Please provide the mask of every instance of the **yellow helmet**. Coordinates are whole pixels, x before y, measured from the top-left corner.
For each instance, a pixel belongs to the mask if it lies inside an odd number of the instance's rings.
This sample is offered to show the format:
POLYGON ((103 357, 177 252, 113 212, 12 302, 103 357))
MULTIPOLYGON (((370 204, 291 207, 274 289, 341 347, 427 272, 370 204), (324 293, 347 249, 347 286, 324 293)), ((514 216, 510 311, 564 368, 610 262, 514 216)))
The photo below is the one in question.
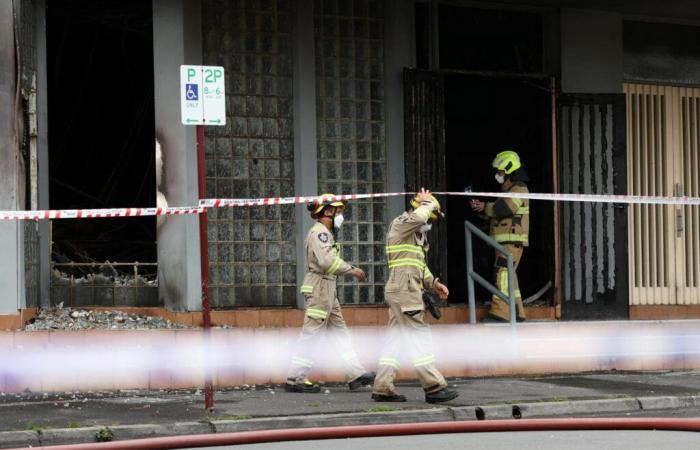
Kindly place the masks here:
MULTIPOLYGON (((441 205, 437 198, 433 195, 431 195, 431 200, 435 206, 429 217, 429 221, 434 221, 444 217, 445 215, 441 210, 441 205)), ((411 199, 410 204, 413 209, 416 209, 422 205, 418 200, 416 195, 411 199)))
POLYGON ((522 165, 520 159, 518 155, 515 151, 508 150, 498 153, 492 163, 492 167, 497 170, 503 170, 506 174, 510 174, 515 171, 519 169, 522 165))
POLYGON ((329 193, 325 193, 320 196, 322 198, 317 198, 307 204, 307 210, 309 210, 312 218, 316 218, 322 212, 325 207, 330 206, 336 207, 345 208, 345 204, 341 201, 334 201, 330 199, 335 196, 335 194, 329 193))

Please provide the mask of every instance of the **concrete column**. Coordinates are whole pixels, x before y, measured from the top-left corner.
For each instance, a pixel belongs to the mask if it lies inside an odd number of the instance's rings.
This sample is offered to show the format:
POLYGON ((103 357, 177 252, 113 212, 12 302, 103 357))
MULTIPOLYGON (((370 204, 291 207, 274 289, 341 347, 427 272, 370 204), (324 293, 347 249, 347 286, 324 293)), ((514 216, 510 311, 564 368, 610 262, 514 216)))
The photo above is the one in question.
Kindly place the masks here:
MULTIPOLYGON (((169 206, 195 206, 199 201, 197 177, 196 134, 195 127, 182 125, 180 115, 180 92, 179 67, 183 64, 202 64, 201 4, 199 0, 153 0, 153 17, 155 108, 156 135, 161 143, 163 154, 163 189, 169 206)), ((159 296, 170 311, 192 311, 201 310, 201 291, 199 229, 197 216, 168 216, 157 232, 159 296)))
MULTIPOLYGON (((295 44, 294 79, 294 140, 295 190, 298 195, 316 195, 318 190, 317 162, 316 115, 315 43, 313 2, 296 1, 297 13, 295 44)), ((297 284, 301 285, 305 274, 304 265, 304 243, 307 231, 314 224, 304 206, 297 206, 295 211, 297 260, 297 284)), ((299 308, 304 308, 304 299, 302 295, 297 294, 297 304, 299 308)))
POLYGON ((574 93, 623 93, 623 59, 622 20, 619 14, 609 12, 585 10, 562 9, 561 14, 561 37, 562 91, 574 93))
MULTIPOLYGON (((45 0, 37 0, 35 6, 37 61, 37 126, 38 136, 37 140, 38 160, 38 208, 42 210, 49 209, 49 165, 48 142, 48 106, 47 73, 46 14, 45 0)), ((50 232, 51 223, 47 221, 39 221, 39 307, 51 307, 50 290, 50 270, 51 256, 50 243, 51 239, 50 232)))
MULTIPOLYGON (((16 138, 16 72, 13 15, 13 2, 0 2, 0 210, 12 210, 23 209, 20 204, 20 189, 22 178, 20 171, 18 145, 16 138)), ((23 228, 19 221, 1 221, 0 226, 0 296, 0 314, 16 314, 25 304, 24 279, 23 228)))
MULTIPOLYGON (((387 168, 387 191, 392 192, 403 191, 405 187, 404 146, 404 120, 402 72, 405 67, 415 67, 414 28, 414 7, 413 2, 401 0, 386 0, 384 57, 385 69, 385 129, 387 168)), ((392 197, 388 199, 387 212, 389 222, 405 210, 406 199, 402 197, 392 197)))

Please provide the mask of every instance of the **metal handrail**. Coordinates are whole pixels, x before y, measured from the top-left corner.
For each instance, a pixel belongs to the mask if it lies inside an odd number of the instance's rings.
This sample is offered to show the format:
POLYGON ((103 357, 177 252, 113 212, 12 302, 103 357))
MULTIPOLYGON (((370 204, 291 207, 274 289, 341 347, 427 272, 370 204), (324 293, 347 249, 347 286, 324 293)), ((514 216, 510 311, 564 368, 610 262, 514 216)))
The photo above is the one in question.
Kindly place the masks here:
POLYGON ((515 326, 516 322, 516 313, 513 260, 513 255, 503 246, 498 243, 491 237, 482 231, 475 225, 468 221, 465 221, 465 241, 467 265, 468 298, 469 306, 469 321, 472 325, 476 323, 476 313, 475 300, 474 281, 476 281, 494 295, 509 303, 510 321, 511 326, 515 326), (508 297, 493 285, 473 270, 473 257, 472 234, 474 234, 496 250, 505 256, 507 260, 508 280, 508 297))

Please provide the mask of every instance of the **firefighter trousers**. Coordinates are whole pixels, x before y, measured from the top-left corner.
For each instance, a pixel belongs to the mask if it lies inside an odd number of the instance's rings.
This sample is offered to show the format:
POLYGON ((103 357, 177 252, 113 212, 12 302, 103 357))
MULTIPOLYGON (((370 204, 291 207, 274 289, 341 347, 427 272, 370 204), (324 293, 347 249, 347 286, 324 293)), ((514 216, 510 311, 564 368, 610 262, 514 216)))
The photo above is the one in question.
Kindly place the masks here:
MULTIPOLYGON (((522 245, 510 244, 502 244, 506 249, 511 252, 513 256, 514 282, 514 291, 516 303, 516 313, 518 317, 522 319, 526 318, 517 274, 517 268, 521 259, 524 249, 522 245)), ((505 257, 500 252, 496 252, 495 267, 495 284, 498 290, 509 296, 508 274, 507 263, 505 257)), ((497 296, 493 295, 489 313, 490 315, 498 317, 504 320, 509 320, 510 316, 508 302, 503 300, 497 296)))
POLYGON ((373 393, 383 395, 392 395, 396 393, 394 379, 403 359, 409 359, 416 371, 421 384, 426 393, 437 392, 448 386, 443 376, 434 366, 435 360, 432 345, 432 336, 429 326, 425 321, 425 310, 402 311, 402 299, 408 295, 421 295, 420 292, 407 291, 405 292, 385 292, 385 300, 389 308, 389 319, 386 340, 379 360, 377 374, 373 387, 373 393))
POLYGON ((314 289, 314 293, 305 295, 306 301, 306 310, 302 330, 297 344, 297 348, 290 365, 287 376, 287 383, 303 383, 314 364, 321 338, 326 337, 343 360, 346 378, 351 381, 363 375, 366 371, 359 361, 352 344, 351 337, 344 320, 339 302, 336 296, 336 282, 331 280, 323 280, 314 289))

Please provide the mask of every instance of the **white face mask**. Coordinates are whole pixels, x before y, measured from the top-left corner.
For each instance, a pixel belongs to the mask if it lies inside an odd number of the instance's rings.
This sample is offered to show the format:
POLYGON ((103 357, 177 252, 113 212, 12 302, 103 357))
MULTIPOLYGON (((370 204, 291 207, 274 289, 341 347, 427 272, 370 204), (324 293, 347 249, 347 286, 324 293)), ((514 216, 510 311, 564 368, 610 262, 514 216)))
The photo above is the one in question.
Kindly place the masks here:
POLYGON ((495 176, 496 181, 500 184, 503 184, 505 180, 505 176, 497 173, 495 176))
POLYGON ((422 233, 426 233, 431 230, 432 226, 432 224, 426 224, 421 226, 420 231, 422 233))
POLYGON ((341 228, 344 221, 344 216, 341 214, 337 214, 339 215, 334 216, 333 220, 334 228, 339 229, 341 228))

